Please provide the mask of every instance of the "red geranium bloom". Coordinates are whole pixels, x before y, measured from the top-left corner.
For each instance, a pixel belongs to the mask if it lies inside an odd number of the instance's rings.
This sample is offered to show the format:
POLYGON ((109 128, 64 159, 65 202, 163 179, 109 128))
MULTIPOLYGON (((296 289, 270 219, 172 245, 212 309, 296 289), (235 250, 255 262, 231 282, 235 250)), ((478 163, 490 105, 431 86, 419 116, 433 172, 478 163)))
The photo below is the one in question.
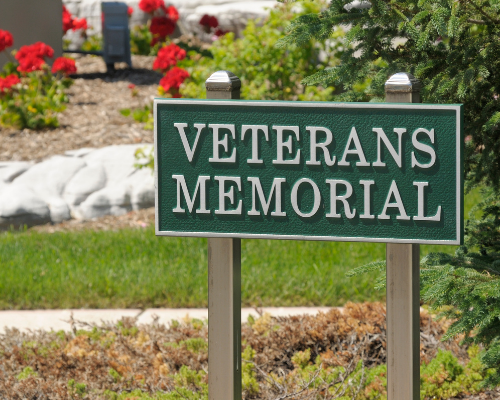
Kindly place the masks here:
POLYGON ((184 81, 185 79, 189 77, 189 73, 183 69, 178 67, 174 67, 166 73, 166 74, 160 81, 160 85, 167 93, 170 89, 174 89, 178 90, 180 86, 184 81))
POLYGON ((36 42, 35 44, 22 46, 16 54, 15 57, 18 61, 28 56, 33 56, 44 59, 43 58, 47 57, 51 58, 54 54, 54 50, 49 46, 42 42, 36 42))
POLYGON ((13 37, 11 33, 5 30, 0 30, 0 52, 13 45, 13 37))
POLYGON ((134 11, 133 7, 129 6, 127 10, 128 16, 132 16, 132 15, 134 11))
POLYGON ((37 57, 33 54, 30 54, 25 57, 19 60, 19 65, 16 69, 20 72, 31 72, 39 70, 41 70, 45 62, 43 58, 37 57))
POLYGON ((8 90, 14 85, 20 83, 20 80, 18 76, 14 74, 11 74, 2 79, 0 76, 0 93, 2 93, 8 90))
POLYGON ((165 7, 165 5, 163 5, 162 8, 168 18, 170 18, 172 21, 177 22, 179 18, 179 14, 178 11, 174 6, 170 5, 169 7, 165 7))
POLYGON ((156 45, 157 43, 161 42, 161 38, 157 37, 159 36, 154 36, 150 42, 150 46, 152 47, 156 45))
POLYGON ((217 19, 215 16, 211 16, 207 14, 206 14, 204 15, 203 15, 199 22, 200 25, 206 28, 217 28, 219 24, 217 19))
POLYGON ((62 18, 63 26, 63 32, 65 33, 69 30, 73 28, 73 18, 71 14, 66 8, 63 4, 62 18))
POLYGON ((176 23, 169 18, 164 16, 162 17, 153 17, 151 21, 150 30, 151 33, 160 37, 160 38, 164 38, 174 32, 176 23))
POLYGON ((67 75, 78 72, 76 67, 75 62, 73 59, 65 57, 58 57, 54 62, 52 68, 52 73, 62 72, 65 75, 67 75))
POLYGON ((217 37, 219 37, 223 36, 229 32, 230 31, 225 31, 221 29, 217 29, 214 33, 217 37))
POLYGON ((164 1, 160 0, 140 0, 139 4, 138 5, 140 9, 146 13, 152 13, 159 8, 160 8, 164 1))
POLYGON ((49 46, 42 42, 37 42, 31 45, 22 46, 16 54, 15 57, 19 63, 17 70, 21 72, 29 72, 39 70, 41 70, 45 62, 45 57, 51 58, 54 54, 54 50, 49 46))
POLYGON ((87 21, 85 18, 80 18, 82 19, 74 19, 73 21, 73 25, 72 30, 75 31, 81 29, 85 30, 88 28, 87 21))
POLYGON ((54 55, 54 51, 51 47, 46 44, 42 42, 35 42, 37 43, 33 44, 35 52, 39 57, 45 57, 52 58, 54 55))
POLYGON ((158 70, 166 71, 172 66, 176 65, 177 61, 186 58, 186 51, 173 43, 169 45, 162 48, 158 51, 158 55, 153 64, 153 69, 158 70))

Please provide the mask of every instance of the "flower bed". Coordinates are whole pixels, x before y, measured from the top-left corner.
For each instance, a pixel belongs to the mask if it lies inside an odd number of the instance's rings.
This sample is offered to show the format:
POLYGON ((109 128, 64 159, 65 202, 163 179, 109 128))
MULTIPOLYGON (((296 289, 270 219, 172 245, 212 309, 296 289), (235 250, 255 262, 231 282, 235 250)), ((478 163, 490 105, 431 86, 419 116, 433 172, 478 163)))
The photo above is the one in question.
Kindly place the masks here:
POLYGON ((14 59, 6 50, 14 45, 14 39, 8 31, 0 30, 0 52, 5 52, 12 62, 6 64, 0 74, 0 126, 7 127, 38 129, 47 128, 53 128, 58 126, 57 113, 63 111, 68 100, 65 91, 72 83, 68 75, 76 72, 75 60, 61 56, 55 60, 51 69, 46 60, 54 57, 54 50, 44 43, 38 42, 31 45, 22 46, 19 50, 13 52, 14 59))
MULTIPOLYGON (((80 326, 74 321, 72 332, 22 334, 12 330, 0 337, 2 352, 0 356, 0 395, 15 399, 30 398, 49 399, 207 399, 207 324, 199 320, 186 320, 167 327, 157 324, 136 326, 133 320, 124 319, 118 325, 80 326)), ((341 312, 333 308, 329 313, 310 316, 274 318, 265 315, 244 325, 242 331, 243 348, 242 352, 243 398, 273 399, 280 398, 311 399, 351 399, 366 400, 386 397, 385 308, 379 303, 349 304, 341 312)), ((485 375, 477 358, 477 349, 471 348, 467 351, 455 342, 438 342, 446 327, 446 321, 434 322, 425 311, 421 316, 422 398, 440 400, 459 395, 463 398, 479 391, 479 386, 485 375)), ((497 391, 490 397, 483 395, 482 399, 495 398, 497 391)))
POLYGON ((57 115, 59 127, 35 131, 26 128, 0 127, 0 161, 15 161, 26 160, 39 161, 50 156, 85 147, 98 148, 116 144, 153 143, 153 132, 144 129, 144 124, 122 116, 118 110, 125 108, 138 108, 150 103, 152 98, 157 95, 158 84, 163 75, 152 70, 153 57, 139 56, 132 56, 133 69, 119 69, 112 75, 106 74, 106 65, 101 57, 76 55, 75 60, 79 75, 75 76, 73 84, 65 91, 69 102, 64 104, 65 110, 57 115), (135 84, 135 96, 131 95, 133 91, 128 87, 130 83, 135 84))

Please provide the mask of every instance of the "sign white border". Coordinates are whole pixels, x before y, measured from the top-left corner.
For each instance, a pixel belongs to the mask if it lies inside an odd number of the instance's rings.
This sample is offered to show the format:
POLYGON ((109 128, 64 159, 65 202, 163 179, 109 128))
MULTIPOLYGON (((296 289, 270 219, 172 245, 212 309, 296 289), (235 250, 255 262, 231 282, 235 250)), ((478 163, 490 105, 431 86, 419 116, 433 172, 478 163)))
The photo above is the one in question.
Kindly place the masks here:
POLYGON ((282 101, 214 100, 160 99, 154 99, 154 155, 155 159, 154 168, 155 192, 155 236, 224 238, 263 239, 294 240, 323 241, 354 242, 406 243, 456 245, 460 245, 462 226, 462 206, 461 165, 461 145, 462 147, 460 105, 443 105, 412 103, 351 103, 282 101), (432 240, 354 237, 317 236, 231 233, 193 232, 163 231, 159 230, 158 193, 158 171, 157 128, 157 104, 179 104, 206 105, 212 103, 234 107, 245 106, 288 107, 313 108, 368 109, 417 109, 421 110, 430 109, 454 110, 456 114, 456 226, 456 240, 432 240))

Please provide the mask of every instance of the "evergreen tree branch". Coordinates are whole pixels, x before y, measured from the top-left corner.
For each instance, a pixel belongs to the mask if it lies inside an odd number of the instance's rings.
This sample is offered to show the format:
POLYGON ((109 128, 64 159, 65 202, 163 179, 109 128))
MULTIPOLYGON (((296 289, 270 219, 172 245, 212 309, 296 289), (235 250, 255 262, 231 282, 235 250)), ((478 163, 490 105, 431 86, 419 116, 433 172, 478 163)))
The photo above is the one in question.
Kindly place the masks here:
POLYGON ((499 24, 500 22, 500 21, 494 19, 489 15, 478 5, 473 1, 471 0, 466 0, 466 3, 469 4, 473 7, 482 15, 493 24, 499 24))

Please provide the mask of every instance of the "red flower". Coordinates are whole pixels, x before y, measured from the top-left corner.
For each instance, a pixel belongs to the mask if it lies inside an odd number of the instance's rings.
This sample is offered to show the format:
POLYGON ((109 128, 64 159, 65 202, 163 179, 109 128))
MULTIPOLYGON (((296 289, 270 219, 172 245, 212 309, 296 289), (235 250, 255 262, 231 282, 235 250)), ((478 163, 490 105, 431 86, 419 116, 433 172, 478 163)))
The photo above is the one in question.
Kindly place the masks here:
POLYGON ((218 29, 213 33, 218 37, 219 37, 223 36, 229 32, 230 31, 226 31, 219 29, 218 29))
POLYGON ((19 60, 19 65, 16 69, 20 72, 31 72, 39 70, 41 70, 45 62, 43 58, 36 57, 34 54, 30 54, 25 57, 19 60))
POLYGON ((13 37, 11 33, 7 31, 3 30, 0 29, 0 52, 13 45, 13 37))
POLYGON ((73 28, 73 18, 71 14, 66 8, 63 4, 62 18, 63 26, 63 32, 65 33, 69 30, 73 28))
POLYGON ((37 42, 31 46, 35 47, 34 48, 35 54, 36 54, 40 57, 45 57, 52 58, 54 55, 54 51, 51 47, 46 44, 42 42, 37 42))
POLYGON ((8 90, 14 85, 20 83, 20 80, 18 76, 14 74, 11 74, 2 79, 0 76, 0 93, 2 93, 8 90))
POLYGON ((186 51, 173 43, 169 45, 162 48, 158 51, 158 55, 153 64, 153 69, 165 71, 169 69, 171 66, 175 66, 178 60, 183 60, 186 56, 186 51))
POLYGON ((49 46, 42 42, 37 42, 31 45, 23 46, 19 50, 15 55, 15 57, 19 63, 17 70, 21 72, 29 72, 39 70, 41 70, 45 62, 45 57, 51 58, 54 54, 54 50, 49 46))
POLYGON ((127 10, 128 15, 129 17, 132 16, 132 15, 134 11, 133 7, 129 6, 127 10))
POLYGON ((161 38, 160 38, 156 36, 154 36, 151 41, 150 44, 151 47, 154 47, 157 43, 161 42, 161 38))
POLYGON ((167 17, 163 16, 164 17, 153 17, 151 21, 150 30, 151 33, 160 37, 160 38, 164 38, 169 35, 173 33, 176 25, 174 21, 167 17))
POLYGON ((162 8, 168 18, 170 18, 172 21, 177 22, 179 18, 179 14, 178 11, 174 6, 170 5, 169 7, 165 7, 165 5, 163 5, 162 8))
POLYGON ((54 50, 49 46, 42 42, 36 42, 35 44, 22 46, 16 54, 15 58, 19 61, 24 58, 32 55, 39 58, 46 58, 44 57, 52 58, 54 54, 54 50))
POLYGON ((85 30, 88 28, 87 21, 85 18, 80 18, 82 19, 74 19, 73 21, 73 25, 72 30, 75 31, 81 29, 85 30))
POLYGON ((131 82, 128 86, 128 88, 132 90, 136 88, 136 85, 132 83, 131 82))
POLYGON ((152 13, 159 8, 160 8, 164 1, 160 0, 140 0, 139 4, 138 5, 140 9, 146 13, 152 13))
POLYGON ((58 57, 54 62, 52 68, 52 73, 62 72, 65 75, 67 75, 78 72, 76 67, 75 62, 73 59, 65 57, 58 57))
POLYGON ((160 85, 167 93, 170 89, 174 89, 178 90, 180 86, 184 81, 185 79, 189 77, 189 73, 183 69, 178 67, 174 67, 166 73, 166 74, 160 81, 160 85))
POLYGON ((209 30, 211 28, 217 28, 219 24, 217 19, 215 16, 211 16, 206 14, 204 15, 203 15, 199 22, 200 25, 209 30))

